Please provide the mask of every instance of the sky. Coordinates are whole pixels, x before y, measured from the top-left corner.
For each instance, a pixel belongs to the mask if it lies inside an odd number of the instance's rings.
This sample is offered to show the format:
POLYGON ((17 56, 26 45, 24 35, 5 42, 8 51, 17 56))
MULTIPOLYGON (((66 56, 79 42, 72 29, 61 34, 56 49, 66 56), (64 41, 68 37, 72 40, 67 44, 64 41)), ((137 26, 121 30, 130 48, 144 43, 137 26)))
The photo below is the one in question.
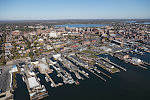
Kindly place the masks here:
POLYGON ((0 20, 42 20, 61 19, 150 19, 150 0, 0 0, 0 20))

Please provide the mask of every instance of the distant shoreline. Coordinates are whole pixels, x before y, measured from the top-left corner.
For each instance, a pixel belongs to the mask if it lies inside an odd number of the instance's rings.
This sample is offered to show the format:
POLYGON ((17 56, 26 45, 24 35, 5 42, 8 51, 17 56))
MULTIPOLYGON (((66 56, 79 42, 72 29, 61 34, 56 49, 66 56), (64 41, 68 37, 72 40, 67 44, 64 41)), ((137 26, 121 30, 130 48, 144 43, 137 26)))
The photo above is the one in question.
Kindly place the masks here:
POLYGON ((139 23, 150 22, 150 19, 59 19, 55 20, 0 20, 0 24, 40 24, 38 23, 43 24, 47 24, 56 25, 71 24, 110 24, 114 22, 119 22, 132 21, 136 21, 134 22, 139 23))

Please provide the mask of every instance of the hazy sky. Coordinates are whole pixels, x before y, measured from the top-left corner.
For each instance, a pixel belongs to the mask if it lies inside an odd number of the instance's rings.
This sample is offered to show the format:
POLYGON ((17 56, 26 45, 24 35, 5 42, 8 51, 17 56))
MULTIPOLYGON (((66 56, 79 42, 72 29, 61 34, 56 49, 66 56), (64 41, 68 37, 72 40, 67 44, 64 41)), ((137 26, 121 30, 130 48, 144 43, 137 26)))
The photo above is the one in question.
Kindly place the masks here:
POLYGON ((117 19, 122 18, 120 19, 127 18, 150 18, 150 0, 0 0, 0 20, 34 20, 40 19, 38 20, 51 19, 115 19, 113 18, 117 19))

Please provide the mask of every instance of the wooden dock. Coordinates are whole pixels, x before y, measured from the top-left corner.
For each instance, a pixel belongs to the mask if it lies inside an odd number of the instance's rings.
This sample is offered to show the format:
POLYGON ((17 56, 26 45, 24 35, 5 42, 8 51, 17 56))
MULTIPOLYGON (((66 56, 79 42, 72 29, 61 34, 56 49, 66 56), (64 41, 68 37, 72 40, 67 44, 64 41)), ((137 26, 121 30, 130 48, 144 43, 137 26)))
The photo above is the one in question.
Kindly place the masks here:
POLYGON ((45 73, 46 77, 50 80, 53 85, 54 83, 54 87, 58 87, 57 86, 52 79, 48 74, 49 73, 45 73))

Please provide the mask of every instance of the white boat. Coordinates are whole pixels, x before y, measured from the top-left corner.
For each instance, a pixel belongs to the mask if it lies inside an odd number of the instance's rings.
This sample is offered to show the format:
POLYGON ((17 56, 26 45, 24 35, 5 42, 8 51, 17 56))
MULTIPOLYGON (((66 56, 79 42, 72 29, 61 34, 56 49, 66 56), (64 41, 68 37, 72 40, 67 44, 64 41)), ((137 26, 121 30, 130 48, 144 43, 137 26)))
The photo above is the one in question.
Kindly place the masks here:
POLYGON ((49 80, 46 76, 45 78, 46 82, 49 82, 49 80))
POLYGON ((57 74, 57 77, 60 77, 60 74, 57 74))
POLYGON ((86 73, 87 76, 90 74, 86 73))
POLYGON ((55 84, 51 83, 51 87, 54 87, 54 85, 55 84))
POLYGON ((22 77, 22 80, 25 81, 24 77, 22 77))
POLYGON ((40 81, 40 78, 38 78, 38 81, 40 81))

